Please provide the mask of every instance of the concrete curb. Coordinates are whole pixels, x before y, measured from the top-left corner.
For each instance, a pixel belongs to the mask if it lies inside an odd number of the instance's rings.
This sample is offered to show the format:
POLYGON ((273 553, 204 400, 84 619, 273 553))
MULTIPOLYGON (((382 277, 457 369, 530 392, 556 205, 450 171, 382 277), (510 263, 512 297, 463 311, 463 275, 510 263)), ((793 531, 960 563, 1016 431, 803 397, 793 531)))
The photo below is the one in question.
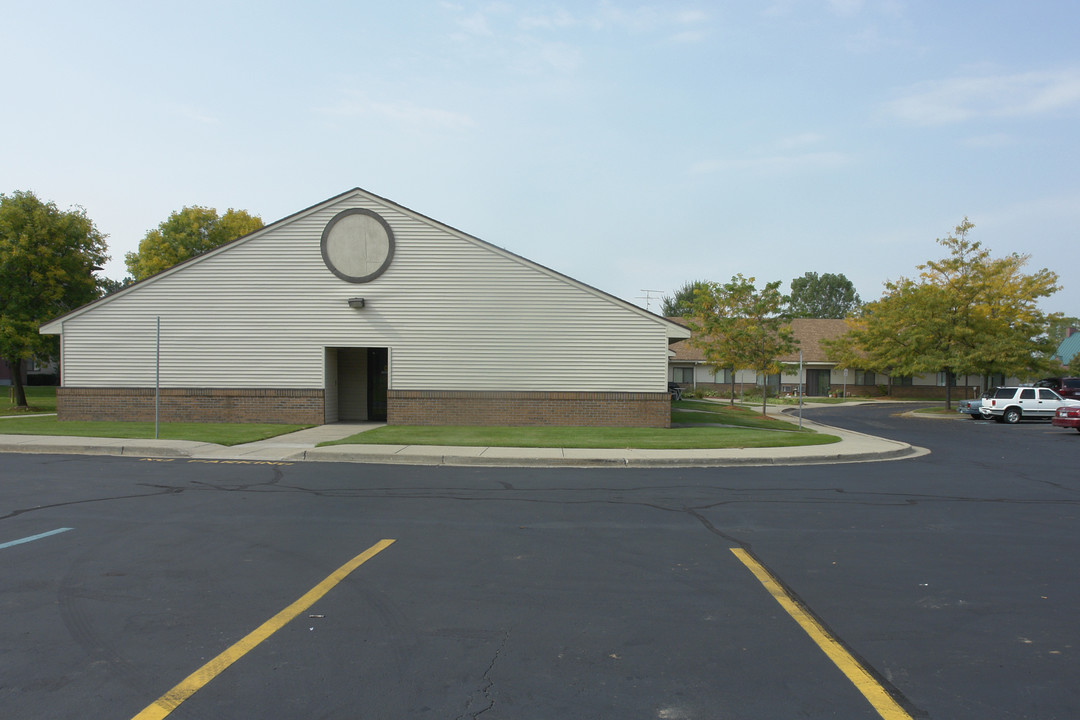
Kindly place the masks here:
POLYGON ((701 455, 676 457, 664 457, 653 454, 641 457, 632 457, 625 454, 619 457, 594 457, 581 456, 543 457, 501 454, 498 450, 529 450, 513 448, 490 448, 487 453, 480 455, 458 455, 451 452, 444 453, 374 452, 336 451, 332 448, 317 448, 300 452, 282 459, 309 462, 342 462, 433 466, 515 467, 646 468, 773 466, 874 462, 904 459, 928 454, 929 450, 897 442, 898 447, 886 450, 859 452, 841 452, 795 455, 780 457, 760 453, 726 457, 701 455))
POLYGON ((0 452, 32 454, 64 454, 138 457, 194 457, 191 452, 183 448, 167 447, 137 447, 117 445, 71 444, 45 444, 32 442, 14 444, 0 443, 0 452))
MULTIPOLYGON (((904 443, 822 425, 805 419, 802 425, 842 438, 837 444, 783 448, 746 448, 681 450, 470 447, 382 445, 335 445, 317 448, 318 442, 344 437, 357 430, 346 426, 322 426, 268 440, 229 447, 204 442, 0 435, 0 452, 178 459, 242 463, 307 462, 341 462, 424 466, 491 467, 666 468, 809 465, 900 460, 927 454, 927 450, 904 443)), ((777 412, 778 416, 794 422, 792 417, 777 412)))

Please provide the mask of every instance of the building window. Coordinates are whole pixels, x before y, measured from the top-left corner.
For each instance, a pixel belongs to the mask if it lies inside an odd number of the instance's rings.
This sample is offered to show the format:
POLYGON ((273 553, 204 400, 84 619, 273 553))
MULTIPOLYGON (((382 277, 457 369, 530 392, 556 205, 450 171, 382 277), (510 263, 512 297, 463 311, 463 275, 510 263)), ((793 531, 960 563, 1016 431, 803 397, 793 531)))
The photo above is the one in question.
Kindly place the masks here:
POLYGON ((913 386, 913 380, 912 376, 892 376, 892 384, 895 386, 913 386))
POLYGON ((728 369, 714 371, 714 382, 720 384, 729 384, 732 380, 732 371, 728 369))
POLYGON ((684 384, 693 384, 694 380, 692 367, 674 367, 672 370, 673 382, 684 384))
POLYGON ((855 385, 876 385, 875 379, 876 381, 875 373, 867 371, 857 370, 855 372, 855 385))
POLYGON ((956 378, 954 374, 946 371, 937 372, 937 386, 943 387, 947 385, 954 386, 956 385, 956 378))

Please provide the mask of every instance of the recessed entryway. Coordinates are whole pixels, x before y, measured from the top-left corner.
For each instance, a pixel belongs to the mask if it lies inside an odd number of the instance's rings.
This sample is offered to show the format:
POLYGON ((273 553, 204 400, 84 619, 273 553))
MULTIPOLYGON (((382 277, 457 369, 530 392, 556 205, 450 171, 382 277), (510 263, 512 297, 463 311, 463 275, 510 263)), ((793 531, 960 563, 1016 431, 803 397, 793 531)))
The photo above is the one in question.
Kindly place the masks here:
POLYGON ((385 421, 387 414, 387 399, 389 360, 388 348, 326 348, 326 362, 325 414, 326 422, 349 421, 385 421))

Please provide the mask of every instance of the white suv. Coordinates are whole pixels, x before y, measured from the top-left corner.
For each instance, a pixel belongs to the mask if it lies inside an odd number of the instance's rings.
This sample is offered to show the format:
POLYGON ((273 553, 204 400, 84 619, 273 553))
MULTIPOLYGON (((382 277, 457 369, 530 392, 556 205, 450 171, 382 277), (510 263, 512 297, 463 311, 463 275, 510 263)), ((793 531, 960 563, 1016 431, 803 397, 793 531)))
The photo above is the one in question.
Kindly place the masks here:
POLYGON ((982 402, 979 410, 982 418, 1013 424, 1023 419, 1038 419, 1051 420, 1060 406, 1080 406, 1080 401, 1065 399, 1049 388, 1022 387, 997 387, 982 402))

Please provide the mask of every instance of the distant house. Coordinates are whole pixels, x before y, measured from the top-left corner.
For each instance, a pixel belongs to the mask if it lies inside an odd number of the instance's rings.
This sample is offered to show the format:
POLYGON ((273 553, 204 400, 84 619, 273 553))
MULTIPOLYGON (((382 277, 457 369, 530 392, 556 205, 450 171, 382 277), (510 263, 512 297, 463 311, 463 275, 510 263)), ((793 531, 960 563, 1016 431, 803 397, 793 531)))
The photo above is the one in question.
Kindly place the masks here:
POLYGON ((1064 365, 1068 365, 1071 361, 1080 351, 1080 329, 1071 327, 1066 330, 1066 336, 1061 342, 1055 352, 1054 357, 1064 365))
POLYGON ((63 383, 57 394, 59 419, 152 420, 159 386, 161 420, 304 423, 383 419, 392 424, 669 426, 671 406, 666 383, 669 342, 690 336, 685 327, 357 187, 42 325, 41 332, 61 335, 63 383))
MULTIPOLYGON (((23 361, 21 378, 23 385, 52 385, 57 383, 59 370, 58 365, 55 361, 42 361, 34 358, 23 361)), ((0 386, 8 386, 13 384, 12 369, 6 361, 0 360, 0 386)))
MULTIPOLYGON (((805 396, 827 396, 831 394, 881 395, 887 393, 894 397, 944 397, 946 378, 944 372, 912 377, 894 377, 866 370, 838 368, 828 357, 822 341, 838 338, 849 330, 844 320, 828 319, 792 319, 791 326, 794 337, 799 343, 797 351, 777 359, 789 366, 790 370, 765 378, 764 382, 778 394, 797 394, 800 386, 798 367, 801 349, 803 369, 802 384, 805 396)), ((672 344, 672 354, 669 360, 669 380, 685 388, 709 388, 725 394, 730 389, 731 375, 729 370, 715 370, 706 363, 703 352, 687 339, 672 344)), ((978 395, 982 379, 973 375, 954 378, 953 396, 978 395)), ((742 387, 762 385, 764 379, 753 371, 741 370, 735 373, 735 384, 742 387)), ((1005 377, 990 378, 991 384, 1004 384, 1005 377)), ((668 318, 674 322, 685 324, 683 318, 668 318)))

